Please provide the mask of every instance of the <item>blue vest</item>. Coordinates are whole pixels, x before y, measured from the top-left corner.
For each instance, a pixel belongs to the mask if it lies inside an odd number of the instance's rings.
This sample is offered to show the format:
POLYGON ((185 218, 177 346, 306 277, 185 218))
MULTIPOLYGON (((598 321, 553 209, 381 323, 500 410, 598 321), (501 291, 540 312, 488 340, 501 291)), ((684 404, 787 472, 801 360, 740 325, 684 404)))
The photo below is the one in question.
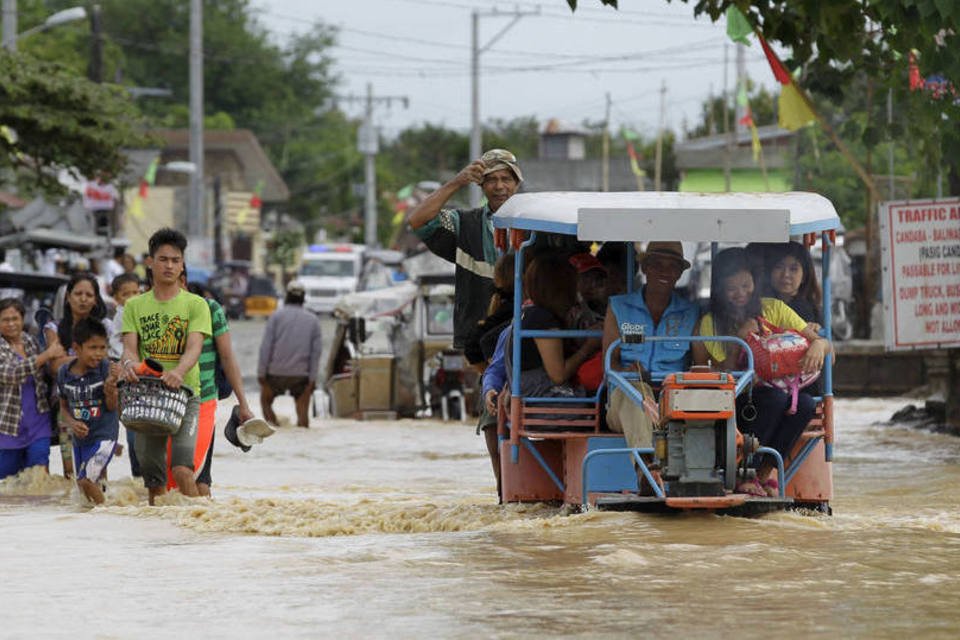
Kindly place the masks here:
MULTIPOLYGON (((646 336, 691 336, 699 316, 699 308, 692 302, 684 299, 673 293, 669 304, 656 328, 641 291, 630 294, 614 296, 609 299, 609 304, 612 309, 619 329, 625 323, 642 325, 646 336)), ((689 363, 690 341, 665 341, 663 342, 646 342, 639 344, 620 344, 620 359, 625 364, 639 362, 653 377, 661 377, 669 373, 686 370, 689 363)))

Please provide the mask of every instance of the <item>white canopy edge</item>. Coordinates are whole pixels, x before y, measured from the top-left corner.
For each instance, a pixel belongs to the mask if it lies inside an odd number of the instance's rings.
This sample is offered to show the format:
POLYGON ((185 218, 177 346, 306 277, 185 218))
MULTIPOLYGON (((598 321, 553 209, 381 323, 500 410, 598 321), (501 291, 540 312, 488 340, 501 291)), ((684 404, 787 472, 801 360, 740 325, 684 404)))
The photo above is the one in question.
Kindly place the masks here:
POLYGON ((658 239, 712 241, 783 241, 792 235, 841 228, 840 220, 831 202, 819 194, 804 192, 762 193, 601 192, 540 192, 513 195, 494 215, 493 222, 497 228, 515 228, 575 235, 582 240, 649 240, 658 239))

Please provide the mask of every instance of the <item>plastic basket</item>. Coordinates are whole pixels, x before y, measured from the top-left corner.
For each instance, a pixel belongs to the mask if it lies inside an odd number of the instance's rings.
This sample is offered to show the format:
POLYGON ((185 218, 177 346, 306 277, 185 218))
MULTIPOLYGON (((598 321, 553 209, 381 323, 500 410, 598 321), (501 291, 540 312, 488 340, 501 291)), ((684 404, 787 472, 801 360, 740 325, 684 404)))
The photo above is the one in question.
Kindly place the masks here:
POLYGON ((192 393, 187 388, 172 389, 163 384, 159 378, 149 377, 141 377, 137 383, 122 382, 118 386, 120 410, 120 419, 125 427, 139 433, 154 435, 174 435, 178 432, 187 409, 187 405, 192 393))

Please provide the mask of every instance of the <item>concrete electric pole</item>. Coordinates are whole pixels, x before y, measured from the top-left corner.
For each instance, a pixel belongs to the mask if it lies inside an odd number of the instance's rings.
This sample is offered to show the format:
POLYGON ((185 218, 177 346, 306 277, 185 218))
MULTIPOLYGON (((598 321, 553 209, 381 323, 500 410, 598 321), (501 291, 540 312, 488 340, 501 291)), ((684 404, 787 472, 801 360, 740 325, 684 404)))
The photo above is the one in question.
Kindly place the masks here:
MULTIPOLYGON (((501 11, 496 9, 488 12, 473 11, 471 17, 471 116, 470 161, 477 159, 482 155, 482 133, 480 124, 479 103, 479 62, 480 54, 487 50, 524 16, 529 15, 537 15, 541 12, 538 6, 535 11, 501 11), (513 19, 483 46, 479 46, 479 18, 484 17, 502 17, 510 15, 513 19)), ((477 208, 480 202, 481 194, 479 186, 471 184, 469 188, 469 202, 471 208, 477 208)))
POLYGON ((2 45, 4 49, 13 52, 17 51, 17 0, 3 0, 2 9, 2 45))
POLYGON ((372 86, 368 82, 365 97, 361 98, 354 96, 337 97, 337 101, 356 102, 363 100, 365 106, 363 123, 359 126, 357 145, 358 151, 365 156, 364 167, 365 178, 364 189, 364 243, 371 248, 378 246, 377 233, 377 196, 375 162, 375 158, 379 150, 378 134, 373 119, 374 105, 383 103, 388 106, 394 101, 400 101, 406 109, 410 100, 405 96, 374 96, 372 86))
POLYGON ((611 105, 611 97, 608 91, 605 96, 606 104, 602 142, 602 181, 601 190, 605 192, 609 191, 609 186, 610 166, 609 162, 610 148, 610 133, 609 129, 611 105))
POLYGON ((660 116, 658 132, 656 143, 655 158, 655 167, 654 190, 660 192, 662 185, 662 154, 663 138, 665 131, 666 108, 665 101, 665 97, 667 90, 665 80, 662 80, 660 92, 660 116))
POLYGON ((190 94, 189 99, 189 159, 195 168, 190 177, 188 219, 187 223, 188 235, 194 238, 204 234, 204 147, 203 141, 204 129, 203 91, 204 87, 203 76, 203 25, 202 0, 190 0, 190 24, 189 81, 190 94))

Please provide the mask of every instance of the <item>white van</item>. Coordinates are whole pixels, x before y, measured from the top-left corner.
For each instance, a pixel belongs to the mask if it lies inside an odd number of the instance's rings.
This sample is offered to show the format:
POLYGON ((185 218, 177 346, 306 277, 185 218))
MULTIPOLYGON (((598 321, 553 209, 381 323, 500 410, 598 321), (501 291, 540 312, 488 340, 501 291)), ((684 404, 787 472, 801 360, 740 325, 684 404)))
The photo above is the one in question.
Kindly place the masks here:
POLYGON ((344 295, 357 291, 363 264, 365 245, 351 244, 321 244, 309 246, 303 254, 297 278, 305 287, 305 308, 316 313, 331 313, 337 301, 344 295))

